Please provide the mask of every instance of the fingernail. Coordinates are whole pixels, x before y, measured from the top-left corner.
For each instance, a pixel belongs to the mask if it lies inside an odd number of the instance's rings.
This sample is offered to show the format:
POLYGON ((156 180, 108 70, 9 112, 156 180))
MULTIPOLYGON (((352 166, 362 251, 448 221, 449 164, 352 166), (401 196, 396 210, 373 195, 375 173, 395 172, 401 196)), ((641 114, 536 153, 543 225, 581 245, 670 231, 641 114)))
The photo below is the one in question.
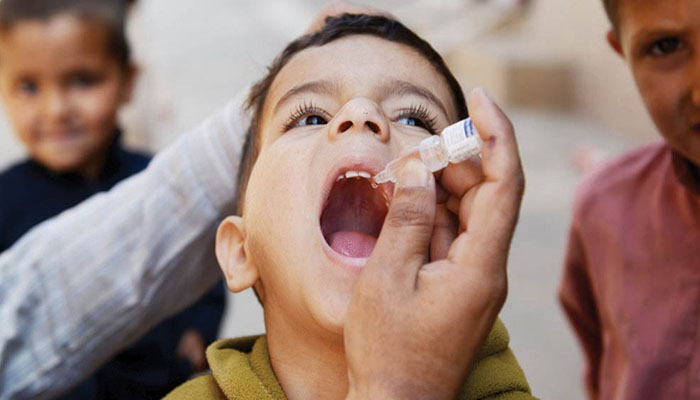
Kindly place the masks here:
POLYGON ((480 88, 480 89, 483 95, 488 99, 493 102, 493 97, 491 95, 485 88, 481 87, 480 88))
POLYGON ((404 187, 425 187, 428 185, 430 173, 423 163, 419 160, 415 159, 409 159, 404 164, 401 170, 397 184, 397 186, 404 187))

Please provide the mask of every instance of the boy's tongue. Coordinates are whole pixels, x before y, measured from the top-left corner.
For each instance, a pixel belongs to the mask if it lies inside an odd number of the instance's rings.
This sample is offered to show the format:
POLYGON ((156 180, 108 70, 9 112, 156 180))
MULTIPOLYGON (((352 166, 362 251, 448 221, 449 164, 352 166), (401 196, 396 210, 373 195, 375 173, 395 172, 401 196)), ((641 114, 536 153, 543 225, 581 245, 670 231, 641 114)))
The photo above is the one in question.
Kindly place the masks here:
POLYGON ((339 231, 330 235, 329 240, 330 247, 339 253, 349 257, 360 258, 364 258, 369 257, 378 239, 366 233, 355 231, 339 231))

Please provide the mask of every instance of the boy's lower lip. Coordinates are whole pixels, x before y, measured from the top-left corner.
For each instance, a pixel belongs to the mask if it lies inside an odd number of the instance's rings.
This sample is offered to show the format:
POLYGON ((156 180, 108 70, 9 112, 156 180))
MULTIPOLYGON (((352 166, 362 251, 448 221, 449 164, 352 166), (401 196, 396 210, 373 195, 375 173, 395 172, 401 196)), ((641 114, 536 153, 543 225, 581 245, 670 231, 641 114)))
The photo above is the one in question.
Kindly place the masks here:
POLYGON ((61 144, 66 143, 71 143, 83 140, 84 138, 82 134, 74 132, 67 133, 51 134, 46 136, 45 140, 49 142, 61 144))

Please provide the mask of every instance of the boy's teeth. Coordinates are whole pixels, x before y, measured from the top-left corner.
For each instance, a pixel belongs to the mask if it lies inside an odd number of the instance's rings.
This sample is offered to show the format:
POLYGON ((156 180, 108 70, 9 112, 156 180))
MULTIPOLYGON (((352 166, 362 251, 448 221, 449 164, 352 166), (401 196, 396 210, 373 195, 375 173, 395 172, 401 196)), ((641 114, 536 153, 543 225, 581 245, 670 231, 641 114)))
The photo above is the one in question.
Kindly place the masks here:
POLYGON ((366 179, 370 179, 372 175, 368 172, 364 171, 348 171, 344 173, 339 175, 336 179, 336 181, 339 181, 345 179, 356 178, 360 177, 366 179))

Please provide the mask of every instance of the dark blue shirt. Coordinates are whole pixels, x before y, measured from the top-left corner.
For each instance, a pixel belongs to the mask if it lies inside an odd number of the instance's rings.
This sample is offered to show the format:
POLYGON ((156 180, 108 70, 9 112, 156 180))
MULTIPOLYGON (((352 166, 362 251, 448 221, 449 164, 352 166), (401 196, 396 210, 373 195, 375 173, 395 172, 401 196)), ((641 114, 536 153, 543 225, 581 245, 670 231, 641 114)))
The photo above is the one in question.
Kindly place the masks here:
MULTIPOLYGON (((189 328, 199 332, 207 343, 215 341, 225 305, 225 290, 220 282, 200 300, 188 309, 160 324, 134 344, 112 359, 93 375, 63 398, 68 399, 150 399, 162 397, 175 387, 186 380, 193 371, 188 361, 177 358, 176 351, 182 333, 189 328)), ((75 173, 54 173, 33 160, 22 161, 0 174, 0 253, 8 248, 30 229, 41 222, 54 216, 99 192, 108 190, 120 181, 145 169, 151 158, 144 154, 125 150, 121 145, 118 134, 110 147, 104 167, 96 180, 87 180, 75 173)))

